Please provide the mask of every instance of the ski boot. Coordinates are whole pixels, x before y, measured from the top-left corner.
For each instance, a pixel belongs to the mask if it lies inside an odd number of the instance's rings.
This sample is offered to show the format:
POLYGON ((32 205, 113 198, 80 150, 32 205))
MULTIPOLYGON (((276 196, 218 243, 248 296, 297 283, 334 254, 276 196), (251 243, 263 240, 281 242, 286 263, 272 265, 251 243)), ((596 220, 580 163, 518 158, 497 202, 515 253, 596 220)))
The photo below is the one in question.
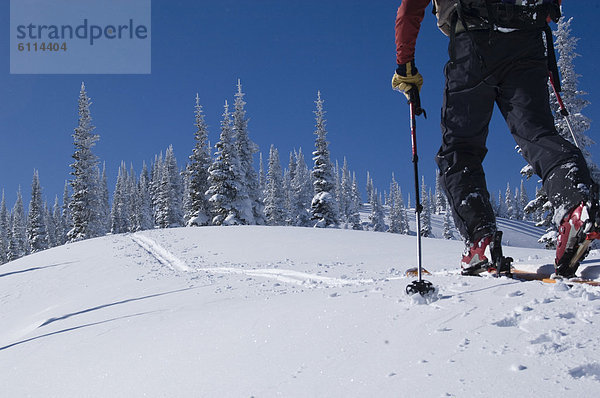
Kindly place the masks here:
POLYGON ((490 263, 485 255, 485 249, 489 246, 493 239, 493 235, 487 235, 472 243, 468 243, 461 260, 461 275, 470 276, 477 276, 482 273, 488 271, 490 263))
POLYGON ((495 233, 484 237, 467 246, 461 261, 461 274, 468 276, 477 276, 484 272, 488 272, 492 273, 510 275, 511 265, 513 259, 509 257, 504 257, 501 244, 502 236, 502 231, 496 231, 495 233), (491 263, 485 255, 485 251, 488 246, 490 247, 490 252, 492 259, 491 263))
MULTIPOLYGON (((600 213, 597 201, 593 200, 590 202, 583 202, 566 215, 559 226, 555 264, 555 274, 560 277, 567 278, 573 278, 581 262, 589 252, 589 247, 593 240, 600 239, 600 213)), ((592 196, 597 196, 597 188, 595 188, 596 193, 592 196)))

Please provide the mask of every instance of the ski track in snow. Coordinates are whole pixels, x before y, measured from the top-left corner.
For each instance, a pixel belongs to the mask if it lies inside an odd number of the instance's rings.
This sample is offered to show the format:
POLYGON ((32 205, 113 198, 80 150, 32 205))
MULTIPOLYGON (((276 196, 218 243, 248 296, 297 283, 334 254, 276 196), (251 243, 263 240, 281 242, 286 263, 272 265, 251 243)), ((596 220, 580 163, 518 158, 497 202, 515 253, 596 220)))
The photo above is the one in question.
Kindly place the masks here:
POLYGON ((249 276, 262 277, 276 280, 282 282, 300 285, 313 284, 320 284, 333 287, 337 286, 360 285, 374 283, 374 279, 347 279, 328 277, 291 270, 273 269, 249 269, 249 270, 227 267, 228 268, 214 267, 208 268, 200 268, 195 271, 203 271, 211 273, 234 274, 241 274, 249 276))
POLYGON ((183 261, 152 239, 139 233, 131 235, 132 240, 145 250, 152 256, 156 258, 159 262, 175 271, 188 272, 193 270, 183 261))
POLYGON ((256 277, 261 277, 276 280, 280 282, 301 285, 320 285, 332 287, 369 284, 375 282, 373 279, 351 279, 328 277, 298 271, 281 269, 242 269, 230 267, 213 267, 193 268, 189 267, 186 263, 157 242, 147 236, 143 235, 139 233, 131 234, 131 239, 158 261, 172 270, 189 273, 196 272, 203 272, 219 274, 238 274, 256 277))

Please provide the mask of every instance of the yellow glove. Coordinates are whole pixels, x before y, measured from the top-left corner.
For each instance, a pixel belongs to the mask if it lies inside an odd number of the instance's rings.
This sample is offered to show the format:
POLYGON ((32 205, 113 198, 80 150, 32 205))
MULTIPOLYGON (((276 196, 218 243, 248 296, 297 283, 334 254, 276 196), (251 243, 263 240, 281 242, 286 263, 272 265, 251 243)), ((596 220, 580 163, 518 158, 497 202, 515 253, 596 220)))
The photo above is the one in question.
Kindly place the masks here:
POLYGON ((392 85, 393 89, 400 91, 409 99, 408 91, 416 86, 420 93, 420 91, 423 84, 423 78, 414 64, 414 60, 409 62, 398 66, 392 80, 392 85))

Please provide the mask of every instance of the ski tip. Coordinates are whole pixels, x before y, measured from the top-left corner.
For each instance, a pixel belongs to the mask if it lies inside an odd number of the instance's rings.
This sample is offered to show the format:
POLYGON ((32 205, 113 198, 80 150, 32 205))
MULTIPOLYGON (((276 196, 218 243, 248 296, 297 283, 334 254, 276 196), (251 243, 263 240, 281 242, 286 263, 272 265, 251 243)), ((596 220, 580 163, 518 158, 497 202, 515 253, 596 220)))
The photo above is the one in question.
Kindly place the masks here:
MULTIPOLYGON (((417 277, 418 275, 418 268, 416 267, 414 267, 407 270, 406 269, 405 276, 410 277, 417 277)), ((423 268, 422 269, 422 275, 431 275, 431 272, 423 268)))

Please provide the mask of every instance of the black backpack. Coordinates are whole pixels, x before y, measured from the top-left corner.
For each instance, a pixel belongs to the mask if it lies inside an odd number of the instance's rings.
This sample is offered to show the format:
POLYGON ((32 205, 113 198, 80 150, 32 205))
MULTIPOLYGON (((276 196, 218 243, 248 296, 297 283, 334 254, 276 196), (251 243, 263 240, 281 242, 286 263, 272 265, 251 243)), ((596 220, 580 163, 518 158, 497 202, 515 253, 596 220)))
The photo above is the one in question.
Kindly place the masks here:
POLYGON ((459 19, 475 19, 496 27, 512 29, 529 29, 544 28, 547 22, 547 17, 556 22, 560 17, 560 8, 557 0, 456 0, 459 19))

